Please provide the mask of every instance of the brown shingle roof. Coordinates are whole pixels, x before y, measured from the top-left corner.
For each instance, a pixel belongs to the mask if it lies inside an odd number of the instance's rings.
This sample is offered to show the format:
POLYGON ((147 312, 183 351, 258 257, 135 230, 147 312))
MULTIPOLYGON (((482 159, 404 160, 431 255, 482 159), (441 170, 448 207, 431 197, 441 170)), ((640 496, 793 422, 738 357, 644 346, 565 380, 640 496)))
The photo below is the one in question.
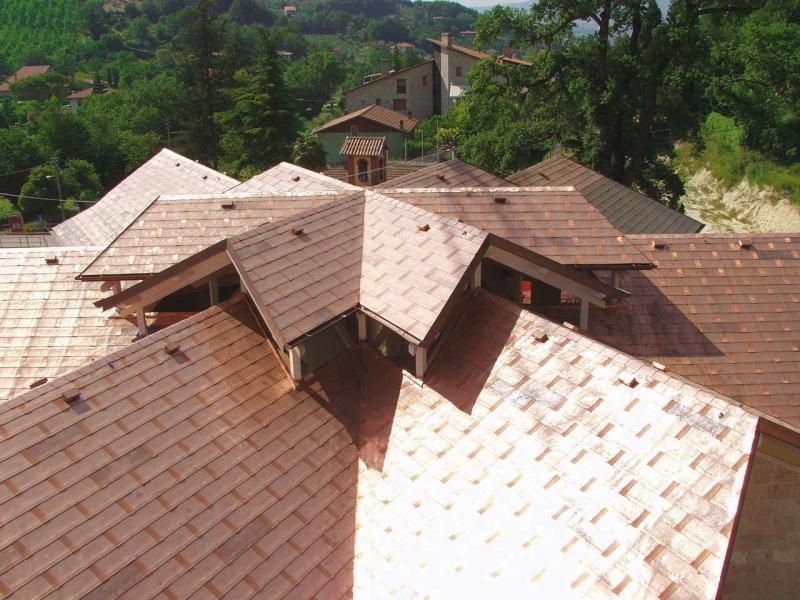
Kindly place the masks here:
POLYGON ((0 93, 8 93, 10 90, 10 85, 15 82, 29 77, 42 75, 48 72, 50 68, 50 65, 26 65, 17 70, 16 72, 5 79, 0 85, 0 93))
POLYGON ((388 145, 385 137, 351 136, 347 136, 340 150, 340 154, 346 156, 381 156, 388 145))
POLYGON ((83 597, 187 597, 191 595, 363 597, 463 595, 553 597, 659 597, 677 591, 696 598, 715 595, 754 435, 755 418, 722 399, 482 292, 477 292, 424 388, 405 380, 397 367, 361 345, 327 366, 303 390, 292 391, 255 320, 242 299, 213 308, 0 407, 0 497, 2 504, 0 587, 4 595, 83 597), (633 370, 642 383, 633 389, 621 384, 617 376, 633 370), (546 344, 531 342, 532 334, 544 328, 550 336, 546 344), (164 352, 167 339, 181 344, 175 356, 164 352), (62 397, 71 388, 81 395, 69 404, 62 397))
POLYGON ((394 188, 436 188, 459 187, 499 187, 510 186, 509 182, 477 167, 471 165, 459 159, 454 159, 444 162, 430 165, 399 177, 394 178, 376 186, 373 188, 384 190, 394 188))
POLYGON ((584 267, 647 266, 652 262, 578 192, 571 188, 521 188, 401 189, 380 189, 381 193, 436 213, 462 220, 564 264, 584 267))
POLYGON ((508 177, 509 182, 522 186, 539 186, 568 185, 573 186, 579 191, 618 228, 625 233, 697 233, 703 228, 703 224, 652 199, 562 156, 555 156, 508 177))
POLYGON ((308 192, 354 190, 361 189, 344 181, 334 179, 287 162, 283 162, 273 167, 228 191, 232 193, 287 192, 308 192))
POLYGON ((314 133, 322 133, 333 127, 350 121, 357 118, 365 118, 387 127, 393 129, 406 133, 412 132, 419 121, 405 114, 389 109, 385 107, 374 104, 334 119, 314 130, 314 133))
POLYGON ((654 239, 665 243, 664 249, 646 251, 658 267, 650 272, 627 273, 620 285, 632 294, 621 305, 605 311, 591 312, 588 332, 606 342, 633 354, 653 359, 667 365, 669 369, 766 413, 800 427, 800 263, 800 237, 775 234, 748 234, 753 247, 745 250, 738 245, 742 234, 705 234, 697 235, 630 236, 644 249, 654 239))
POLYGON ((136 327, 127 321, 117 318, 94 307, 92 302, 106 295, 98 284, 75 281, 75 277, 99 251, 98 247, 76 248, 60 248, 0 250, 0 402, 26 390, 29 384, 43 377, 52 378, 83 365, 95 358, 128 344, 136 334, 136 327), (47 264, 47 257, 56 257, 57 263, 47 264))
POLYGON ((106 279, 139 279, 161 271, 221 240, 273 220, 278 220, 330 201, 339 192, 297 193, 283 192, 269 194, 263 192, 257 195, 231 194, 212 196, 163 196, 153 201, 81 274, 81 278, 106 279))
POLYGON ((448 49, 453 50, 465 55, 478 59, 492 58, 500 62, 511 64, 525 65, 530 66, 530 62, 513 57, 508 57, 501 55, 494 55, 457 44, 452 44, 448 45, 443 41, 435 39, 428 39, 427 41, 444 49, 448 49))
POLYGON ((55 227, 54 231, 63 245, 80 245, 84 244, 107 245, 120 233, 160 194, 179 194, 220 193, 238 184, 238 181, 166 149, 162 150, 140 167, 92 206, 55 227))

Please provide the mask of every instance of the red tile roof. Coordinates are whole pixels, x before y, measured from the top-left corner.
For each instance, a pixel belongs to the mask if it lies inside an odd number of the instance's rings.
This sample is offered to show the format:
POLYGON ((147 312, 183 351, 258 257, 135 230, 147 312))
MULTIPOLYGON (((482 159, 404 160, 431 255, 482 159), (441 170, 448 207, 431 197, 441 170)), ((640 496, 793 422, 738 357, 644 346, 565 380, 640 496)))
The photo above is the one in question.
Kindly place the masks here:
POLYGON ((363 118, 396 130, 406 133, 412 132, 419 121, 405 114, 389 109, 385 107, 374 104, 334 119, 326 123, 312 132, 315 133, 322 133, 334 127, 358 118, 363 118))
POLYGON ((381 190, 395 188, 436 188, 459 187, 499 187, 510 186, 509 182, 475 166, 469 164, 459 159, 454 159, 447 161, 433 164, 415 169, 413 172, 394 178, 372 188, 381 190))
POLYGON ((167 149, 163 149, 145 163, 93 205, 54 228, 54 232, 64 245, 106 245, 125 229, 160 194, 180 194, 221 193, 240 182, 167 149))
POLYGON ((16 72, 5 79, 0 85, 0 94, 10 92, 10 85, 15 82, 30 77, 42 75, 48 72, 51 66, 47 65, 26 65, 17 70, 16 72))
POLYGON ((605 268, 619 266, 649 266, 651 262, 632 241, 618 230, 578 192, 571 188, 531 188, 383 189, 379 190, 384 194, 433 212, 462 220, 564 264, 585 267, 605 268))
POLYGON ((480 60, 481 59, 491 58, 504 63, 531 66, 530 62, 513 57, 509 57, 501 55, 495 55, 456 44, 449 45, 441 40, 433 39, 428 39, 427 41, 444 49, 453 50, 457 52, 480 60))
POLYGON ((305 389, 293 392, 253 315, 241 298, 200 314, 0 406, 0 590, 5 595, 97 598, 174 596, 357 597, 419 596, 664 597, 677 592, 688 597, 712 597, 716 591, 755 430, 755 418, 725 400, 479 291, 423 388, 405 379, 399 369, 366 347, 355 348, 321 370, 305 389), (632 389, 619 382, 619 375, 633 371, 641 384, 632 389), (550 337, 544 344, 531 339, 542 328, 550 337), (164 350, 167 340, 180 346, 172 356, 164 350))
POLYGON ((697 233, 703 228, 703 224, 648 197, 562 156, 557 156, 539 163, 508 177, 513 184, 524 186, 573 186, 579 191, 618 228, 625 233, 697 233))
POLYGON ((76 276, 87 265, 100 249, 96 247, 72 248, 53 247, 38 249, 0 249, 0 404, 8 398, 26 391, 31 383, 42 378, 52 378, 86 364, 93 359, 130 344, 137 333, 135 325, 92 306, 92 302, 106 296, 99 284, 76 281, 76 276), (58 261, 48 265, 47 260, 53 256, 58 261))
POLYGON ((704 234, 702 235, 630 236, 643 249, 654 239, 665 244, 663 249, 646 251, 658 267, 648 272, 626 273, 620 285, 632 294, 622 304, 606 310, 591 312, 588 332, 605 342, 638 356, 656 360, 673 371, 792 425, 800 426, 800 238, 791 235, 769 234, 747 234, 753 247, 746 249, 740 247, 741 234, 704 234))
POLYGON ((388 145, 385 137, 347 136, 340 150, 340 154, 346 156, 373 156, 377 157, 382 156, 388 145))

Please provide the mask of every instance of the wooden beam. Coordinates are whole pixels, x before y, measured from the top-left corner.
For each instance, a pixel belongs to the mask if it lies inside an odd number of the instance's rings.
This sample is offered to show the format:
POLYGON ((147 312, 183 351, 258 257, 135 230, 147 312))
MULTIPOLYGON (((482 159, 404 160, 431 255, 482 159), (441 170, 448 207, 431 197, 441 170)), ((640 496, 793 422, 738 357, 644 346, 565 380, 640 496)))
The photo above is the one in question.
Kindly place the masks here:
POLYGON ((219 304, 219 290, 218 279, 213 278, 208 281, 209 295, 210 305, 213 306, 219 304))
POLYGON ((137 324, 139 335, 143 337, 147 335, 147 327, 144 308, 143 306, 138 306, 136 309, 137 324))

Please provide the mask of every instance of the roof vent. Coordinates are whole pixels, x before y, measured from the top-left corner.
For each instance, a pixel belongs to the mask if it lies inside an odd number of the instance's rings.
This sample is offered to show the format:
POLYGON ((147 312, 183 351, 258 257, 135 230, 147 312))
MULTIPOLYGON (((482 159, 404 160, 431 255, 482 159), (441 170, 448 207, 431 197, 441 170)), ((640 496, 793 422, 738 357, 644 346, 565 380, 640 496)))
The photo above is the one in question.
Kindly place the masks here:
POLYGON ((548 341, 549 337, 548 337, 547 333, 541 330, 535 330, 533 333, 533 337, 536 341, 540 343, 544 343, 548 341))
POLYGON ((621 383, 630 388, 635 388, 639 383, 633 374, 629 373, 623 373, 619 375, 618 379, 621 383))
POLYGON ((176 162, 175 165, 175 167, 180 167, 181 163, 180 162, 176 162))
POLYGON ((442 181, 446 181, 446 178, 444 174, 437 174, 437 178, 442 181))
POLYGON ((63 389, 62 396, 65 401, 69 403, 74 402, 80 398, 80 390, 73 385, 68 385, 63 389))
POLYGON ((505 204, 507 201, 508 200, 504 197, 496 197, 495 196, 494 201, 496 204, 505 204))
POLYGON ((297 182, 299 182, 301 178, 300 177, 299 175, 296 175, 292 177, 292 181, 297 182))
POLYGON ((221 208, 225 210, 230 210, 235 208, 235 203, 231 200, 229 201, 223 201, 221 204, 221 208))
POLYGON ((578 331, 579 329, 577 326, 572 323, 566 321, 562 323, 563 326, 568 329, 574 331, 578 331))
POLYGON ((291 233, 296 236, 298 236, 302 235, 304 231, 303 228, 295 227, 293 226, 291 229, 291 233))
POLYGON ((208 179, 208 175, 203 175, 202 178, 203 180, 207 180, 208 179))
POLYGON ((180 349, 180 343, 175 340, 168 339, 164 345, 164 349, 168 355, 172 355, 176 354, 180 349))
POLYGON ((751 249, 753 244, 751 239, 740 239, 738 242, 739 247, 743 249, 751 249))
POLYGON ((29 386, 30 389, 33 389, 47 383, 48 379, 47 377, 43 377, 32 382, 29 386))
POLYGON ((59 264, 59 260, 57 256, 53 255, 52 255, 45 257, 45 262, 50 265, 59 264))
POLYGON ((666 247, 666 243, 662 240, 653 240, 651 243, 652 248, 656 250, 661 250, 665 248, 666 247))
POLYGON ((429 224, 426 224, 422 225, 418 225, 417 228, 420 232, 426 232, 430 230, 430 228, 429 224))

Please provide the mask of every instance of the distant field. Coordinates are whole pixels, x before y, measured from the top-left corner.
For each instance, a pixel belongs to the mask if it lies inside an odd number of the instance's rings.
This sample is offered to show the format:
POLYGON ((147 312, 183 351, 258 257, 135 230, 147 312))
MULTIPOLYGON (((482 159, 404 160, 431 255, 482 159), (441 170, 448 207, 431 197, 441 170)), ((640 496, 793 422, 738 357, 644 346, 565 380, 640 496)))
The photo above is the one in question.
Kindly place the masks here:
POLYGON ((22 64, 33 50, 48 53, 60 47, 68 47, 81 35, 79 14, 80 0, 0 0, 0 53, 13 65, 22 64))

